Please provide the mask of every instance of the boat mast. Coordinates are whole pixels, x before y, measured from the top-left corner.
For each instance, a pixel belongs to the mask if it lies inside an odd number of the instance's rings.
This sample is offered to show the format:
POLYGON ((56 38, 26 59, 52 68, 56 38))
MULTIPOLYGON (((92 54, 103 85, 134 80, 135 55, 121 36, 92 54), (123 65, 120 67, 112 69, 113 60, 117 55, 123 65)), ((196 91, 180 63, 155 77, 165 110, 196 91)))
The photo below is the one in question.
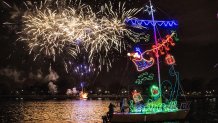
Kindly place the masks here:
MULTIPOLYGON (((154 11, 153 6, 151 2, 151 0, 149 0, 150 4, 150 13, 148 14, 151 14, 152 20, 153 31, 155 43, 156 47, 158 46, 157 36, 156 31, 156 25, 154 17, 154 11)), ((161 91, 161 82, 160 71, 159 56, 156 55, 157 67, 158 74, 158 78, 159 88, 161 96, 162 96, 161 91)), ((158 48, 156 48, 156 50, 157 55, 158 53, 158 48)))

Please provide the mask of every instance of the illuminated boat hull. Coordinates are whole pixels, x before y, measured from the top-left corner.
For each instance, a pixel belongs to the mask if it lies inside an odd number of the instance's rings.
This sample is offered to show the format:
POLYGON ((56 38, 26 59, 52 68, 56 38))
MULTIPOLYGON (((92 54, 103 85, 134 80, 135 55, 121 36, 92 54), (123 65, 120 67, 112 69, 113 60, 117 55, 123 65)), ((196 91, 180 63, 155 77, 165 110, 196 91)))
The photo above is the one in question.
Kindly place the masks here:
POLYGON ((126 113, 115 113, 113 114, 113 118, 111 120, 112 123, 120 123, 124 122, 123 123, 144 122, 150 122, 167 121, 184 120, 187 116, 189 112, 189 110, 178 110, 180 111, 172 112, 163 112, 152 114, 142 114, 126 113))

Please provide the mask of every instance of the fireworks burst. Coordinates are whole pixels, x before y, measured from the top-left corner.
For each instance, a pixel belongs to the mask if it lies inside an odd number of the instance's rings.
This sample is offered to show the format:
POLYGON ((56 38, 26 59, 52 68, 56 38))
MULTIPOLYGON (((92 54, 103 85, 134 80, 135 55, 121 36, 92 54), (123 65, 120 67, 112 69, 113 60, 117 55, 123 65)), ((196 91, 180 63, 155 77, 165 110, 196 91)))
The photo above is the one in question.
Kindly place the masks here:
POLYGON ((97 14, 98 17, 92 25, 90 25, 92 32, 89 36, 88 34, 88 40, 84 40, 85 48, 86 46, 87 51, 89 51, 89 59, 91 63, 95 62, 97 58, 98 60, 100 70, 103 65, 106 65, 108 71, 111 66, 111 63, 113 59, 109 58, 109 54, 113 54, 110 52, 116 51, 121 54, 123 48, 124 51, 126 47, 126 41, 125 43, 122 39, 126 36, 131 39, 135 42, 139 39, 140 35, 140 34, 135 33, 126 27, 125 23, 124 22, 127 17, 131 17, 138 13, 141 9, 134 9, 126 10, 124 2, 123 5, 120 1, 117 8, 115 5, 114 7, 110 1, 109 4, 105 4, 105 5, 101 7, 101 9, 97 14))
POLYGON ((87 81, 85 82, 95 81, 95 80, 99 73, 98 69, 94 64, 90 64, 87 62, 87 58, 84 56, 82 57, 81 57, 75 61, 73 60, 69 60, 68 63, 68 69, 69 73, 71 73, 78 82, 87 81))
MULTIPOLYGON (((40 55, 45 55, 46 57, 53 58, 54 61, 57 54, 61 54, 66 46, 70 46, 71 48, 67 51, 74 57, 76 56, 79 49, 75 41, 79 38, 83 38, 84 36, 84 23, 86 23, 86 21, 84 21, 84 11, 92 12, 88 10, 88 6, 82 5, 79 4, 79 7, 75 8, 67 7, 63 8, 60 10, 53 10, 45 6, 43 8, 43 5, 48 5, 46 4, 40 4, 40 7, 34 6, 34 10, 30 9, 22 16, 23 28, 24 29, 20 32, 20 36, 19 40, 24 42, 28 45, 29 49, 29 53, 35 53, 36 55, 35 59, 40 55)), ((59 6, 58 1, 55 5, 59 6)))
POLYGON ((52 58, 55 62, 55 58, 58 54, 59 56, 64 52, 62 51, 67 51, 72 57, 76 58, 78 53, 80 53, 80 47, 84 47, 89 55, 89 64, 98 64, 100 69, 106 64, 108 71, 111 66, 113 59, 110 55, 115 55, 112 53, 121 53, 126 47, 126 43, 122 39, 126 36, 132 40, 137 41, 141 35, 133 32, 125 26, 125 19, 133 16, 138 13, 142 9, 133 9, 127 10, 125 7, 125 3, 119 3, 117 7, 112 5, 112 3, 106 4, 96 13, 92 10, 90 6, 82 4, 81 5, 81 1, 61 0, 63 1, 58 0, 54 1, 50 0, 51 1, 39 2, 23 2, 27 9, 23 12, 17 12, 19 13, 23 13, 22 18, 22 29, 19 33, 20 37, 18 40, 26 43, 29 49, 29 53, 35 55, 34 61, 38 56, 44 56, 48 58, 52 58))
POLYGON ((94 64, 90 65, 84 64, 80 64, 76 66, 75 66, 73 71, 75 74, 76 75, 81 76, 79 77, 83 76, 87 76, 93 74, 96 70, 93 65, 94 64))

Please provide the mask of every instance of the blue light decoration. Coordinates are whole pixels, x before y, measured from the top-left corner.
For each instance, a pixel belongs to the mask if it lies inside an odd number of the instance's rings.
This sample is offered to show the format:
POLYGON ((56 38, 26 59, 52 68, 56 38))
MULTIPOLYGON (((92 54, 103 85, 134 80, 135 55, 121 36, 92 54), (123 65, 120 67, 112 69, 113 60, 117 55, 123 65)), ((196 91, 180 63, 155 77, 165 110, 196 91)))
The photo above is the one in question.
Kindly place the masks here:
POLYGON ((171 21, 167 21, 155 20, 154 22, 151 20, 143 20, 136 18, 127 18, 126 17, 125 22, 128 26, 139 28, 146 28, 154 26, 165 27, 169 27, 173 28, 178 26, 178 25, 177 21, 173 20, 171 21))
POLYGON ((171 67, 169 71, 169 74, 171 77, 175 77, 176 78, 175 83, 174 89, 171 91, 173 92, 171 97, 173 98, 175 95, 175 99, 177 99, 179 92, 179 91, 181 88, 179 84, 180 82, 180 77, 179 72, 176 71, 173 64, 172 66, 171 64, 171 67))
POLYGON ((141 56, 142 53, 140 48, 139 47, 135 47, 135 51, 138 52, 141 56))
POLYGON ((135 50, 135 52, 126 54, 131 58, 132 58, 132 60, 135 65, 137 69, 137 71, 138 71, 140 72, 145 70, 146 69, 151 68, 149 67, 153 66, 154 62, 154 58, 152 57, 151 56, 149 60, 148 60, 144 58, 143 58, 140 48, 136 47, 135 50))
POLYGON ((135 65, 136 66, 138 71, 140 72, 145 70, 146 69, 151 68, 149 67, 153 66, 154 62, 154 60, 155 59, 151 58, 148 60, 147 60, 143 58, 140 60, 134 60, 133 58, 133 61, 135 65))

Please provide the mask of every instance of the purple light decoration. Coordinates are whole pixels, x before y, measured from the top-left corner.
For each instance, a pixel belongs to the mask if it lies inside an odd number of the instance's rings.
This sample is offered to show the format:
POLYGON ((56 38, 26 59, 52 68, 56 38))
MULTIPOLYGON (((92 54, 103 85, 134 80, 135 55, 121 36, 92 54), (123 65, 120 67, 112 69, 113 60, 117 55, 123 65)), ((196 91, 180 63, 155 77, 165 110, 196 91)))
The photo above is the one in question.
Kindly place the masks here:
MULTIPOLYGON (((155 26, 154 22, 155 24, 153 9, 154 11, 153 6, 151 2, 151 0, 149 0, 151 9, 151 13, 153 25, 153 29, 154 35, 155 45, 158 46, 157 36, 156 31, 156 24, 155 26)), ((159 58, 160 57, 156 57, 157 64, 158 78, 160 93, 161 91, 161 84, 160 71, 159 58)), ((158 52, 158 49, 156 49, 156 52, 158 52)))

